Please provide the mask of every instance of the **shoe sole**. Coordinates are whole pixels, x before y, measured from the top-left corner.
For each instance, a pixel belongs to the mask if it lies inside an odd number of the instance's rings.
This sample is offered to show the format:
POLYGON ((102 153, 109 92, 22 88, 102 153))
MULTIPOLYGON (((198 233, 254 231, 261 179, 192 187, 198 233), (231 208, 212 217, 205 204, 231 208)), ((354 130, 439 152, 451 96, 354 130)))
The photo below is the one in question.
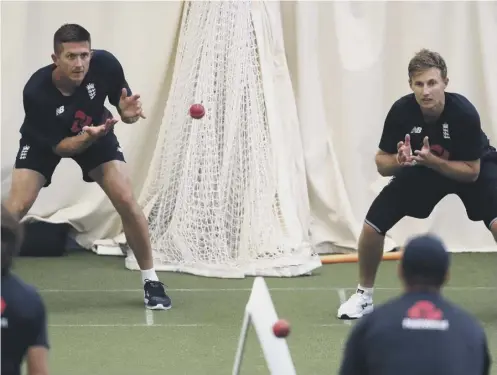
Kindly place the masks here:
POLYGON ((167 310, 171 309, 172 305, 172 304, 168 306, 164 306, 163 304, 151 305, 149 305, 149 303, 148 299, 146 299, 144 300, 145 306, 146 308, 150 310, 167 310))
POLYGON ((343 320, 355 320, 359 319, 364 315, 357 316, 353 316, 353 317, 343 314, 339 316, 337 316, 338 319, 343 320))
POLYGON ((337 318, 341 320, 356 320, 361 318, 366 315, 371 313, 374 309, 372 305, 366 309, 364 309, 362 313, 355 315, 350 316, 345 314, 337 315, 337 318))
POLYGON ((171 309, 172 306, 164 306, 161 304, 159 304, 154 306, 146 305, 145 306, 146 308, 150 310, 167 310, 171 309))

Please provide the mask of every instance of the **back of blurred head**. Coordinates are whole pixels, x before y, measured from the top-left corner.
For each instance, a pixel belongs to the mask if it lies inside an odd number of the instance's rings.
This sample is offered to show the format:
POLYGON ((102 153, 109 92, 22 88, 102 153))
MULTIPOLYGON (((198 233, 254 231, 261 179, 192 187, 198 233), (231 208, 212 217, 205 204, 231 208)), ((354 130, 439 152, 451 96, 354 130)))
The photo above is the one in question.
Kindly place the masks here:
POLYGON ((22 242, 23 231, 22 230, 22 226, 14 216, 7 210, 3 204, 1 206, 1 275, 3 276, 7 274, 12 266, 13 258, 16 256, 22 242))
POLYGON ((438 292, 447 281, 449 277, 450 255, 441 239, 433 234, 426 234, 412 237, 406 244, 404 248, 402 259, 399 266, 399 275, 407 291, 419 290, 420 291, 431 291, 438 292))

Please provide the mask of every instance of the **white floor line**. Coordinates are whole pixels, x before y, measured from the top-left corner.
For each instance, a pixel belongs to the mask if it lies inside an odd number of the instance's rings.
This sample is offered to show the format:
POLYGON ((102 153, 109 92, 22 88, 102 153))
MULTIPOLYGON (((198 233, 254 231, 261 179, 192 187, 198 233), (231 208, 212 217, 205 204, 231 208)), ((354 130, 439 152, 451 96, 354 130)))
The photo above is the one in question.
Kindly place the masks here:
MULTIPOLYGON (((151 325, 147 324, 49 324, 49 327, 61 327, 68 328, 75 327, 73 328, 88 327, 152 327, 151 325)), ((205 327, 212 326, 209 324, 154 324, 153 327, 167 327, 175 328, 179 327, 184 328, 192 328, 205 327)))
POLYGON ((149 326, 153 326, 154 324, 154 316, 153 311, 146 308, 145 309, 145 317, 146 325, 149 326))
MULTIPOLYGON (((42 293, 114 293, 137 292, 143 292, 143 289, 38 289, 42 293)), ((166 289, 171 292, 193 292, 191 293, 200 292, 206 293, 223 292, 250 292, 252 288, 190 288, 192 289, 185 288, 179 288, 177 289, 171 288, 166 289)), ((342 290, 346 291, 355 290, 356 287, 345 288, 331 287, 286 287, 280 288, 277 287, 268 289, 272 292, 316 291, 337 291, 342 290)), ((451 291, 472 291, 476 290, 487 291, 492 291, 497 290, 497 287, 481 286, 467 286, 465 287, 446 287, 442 290, 451 291)), ((393 288, 383 287, 375 287, 375 290, 394 291, 401 291, 400 287, 393 288)))
MULTIPOLYGON (((344 327, 344 324, 342 323, 331 323, 327 324, 313 324, 314 327, 344 327)), ((343 321, 346 322, 350 323, 345 325, 350 325, 352 324, 351 321, 343 321)))
MULTIPOLYGON (((337 292, 340 300, 340 304, 342 304, 346 302, 347 298, 346 294, 345 289, 338 289, 337 292)), ((351 326, 351 322, 348 320, 342 320, 343 324, 351 326)))
MULTIPOLYGON (((209 324, 196 323, 192 324, 166 324, 156 323, 152 325, 147 324, 49 324, 48 327, 65 328, 104 328, 116 328, 123 327, 121 328, 134 327, 158 327, 181 328, 192 328, 211 327, 215 325, 209 324)), ((311 324, 311 326, 316 327, 343 327, 343 323, 331 323, 327 324, 311 324)), ((347 322, 351 323, 350 321, 347 322)))

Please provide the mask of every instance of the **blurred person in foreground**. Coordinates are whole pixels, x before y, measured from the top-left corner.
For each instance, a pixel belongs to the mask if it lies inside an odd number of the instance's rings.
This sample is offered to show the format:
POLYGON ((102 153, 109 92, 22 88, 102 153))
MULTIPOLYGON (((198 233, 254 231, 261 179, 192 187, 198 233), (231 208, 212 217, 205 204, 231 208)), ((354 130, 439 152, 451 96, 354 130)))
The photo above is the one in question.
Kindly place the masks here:
POLYGON ((1 349, 1 375, 20 375, 23 361, 27 361, 27 375, 48 375, 48 351, 49 347, 47 335, 47 324, 45 307, 41 297, 34 287, 27 284, 12 273, 11 268, 13 259, 16 255, 22 241, 22 227, 2 203, 1 210, 1 349))
POLYGON ((357 319, 373 310, 374 283, 384 250, 384 237, 405 216, 421 219, 428 218, 435 206, 447 195, 456 194, 464 204, 468 218, 473 221, 481 221, 497 242, 497 153, 482 129, 479 114, 474 105, 464 95, 445 91, 449 82, 448 71, 445 61, 439 53, 424 48, 410 60, 407 71, 409 86, 413 92, 398 99, 392 106, 386 117, 375 161, 378 173, 384 177, 391 176, 391 180, 382 190, 372 203, 366 215, 358 245, 359 263, 359 278, 356 292, 338 308, 338 319, 357 319))
POLYGON ((440 291, 448 279, 449 272, 450 256, 444 245, 438 237, 431 235, 421 235, 413 238, 406 244, 402 259, 399 264, 399 277, 404 286, 404 293, 379 307, 361 319, 353 328, 347 342, 339 374, 344 375, 486 375, 490 372, 491 360, 488 350, 486 334, 476 319, 462 309, 443 298, 440 291))

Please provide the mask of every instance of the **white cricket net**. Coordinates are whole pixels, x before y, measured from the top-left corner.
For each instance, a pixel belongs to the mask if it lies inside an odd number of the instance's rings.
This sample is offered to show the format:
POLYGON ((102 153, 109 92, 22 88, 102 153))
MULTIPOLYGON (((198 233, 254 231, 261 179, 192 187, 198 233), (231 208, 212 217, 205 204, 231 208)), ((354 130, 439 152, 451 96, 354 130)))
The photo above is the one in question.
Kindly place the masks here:
MULTIPOLYGON (((279 181, 272 143, 270 127, 268 121, 255 32, 251 17, 251 1, 236 0, 217 2, 186 2, 184 10, 171 89, 152 165, 141 201, 148 218, 156 269, 190 273, 204 276, 237 278, 249 275, 274 276, 294 276, 306 274, 321 265, 319 258, 313 252, 308 242, 306 228, 287 228, 288 221, 280 197, 283 189, 288 188, 288 181, 279 181), (205 108, 205 115, 200 121, 189 117, 189 107, 195 103, 201 103, 205 108)), ((126 260, 126 268, 137 269, 136 259, 130 254, 126 260)))

